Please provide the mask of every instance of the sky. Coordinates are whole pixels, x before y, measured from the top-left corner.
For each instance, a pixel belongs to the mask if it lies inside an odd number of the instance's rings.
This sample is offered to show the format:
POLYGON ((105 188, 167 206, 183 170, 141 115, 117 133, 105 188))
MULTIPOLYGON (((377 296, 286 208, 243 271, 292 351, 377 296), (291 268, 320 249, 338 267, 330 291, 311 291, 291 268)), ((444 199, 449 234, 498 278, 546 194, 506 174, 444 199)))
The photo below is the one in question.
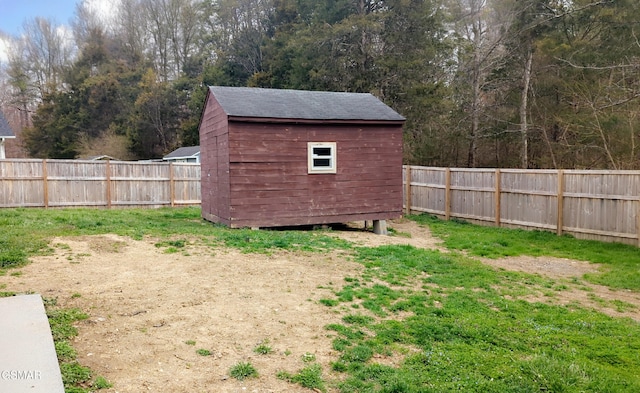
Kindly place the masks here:
MULTIPOLYGON (((69 26, 75 14, 76 4, 82 2, 83 0, 0 0, 0 64, 7 62, 7 56, 9 41, 2 37, 11 36, 17 37, 21 34, 23 23, 27 20, 32 20, 37 17, 40 17, 52 20, 56 26, 69 26)), ((118 0, 84 0, 89 5, 91 9, 97 11, 100 16, 109 19, 116 7, 118 0)))
POLYGON ((73 17, 75 10, 75 5, 80 0, 0 0, 0 30, 11 35, 18 35, 21 31, 23 22, 28 19, 32 19, 36 17, 50 18, 59 24, 69 24, 69 20, 73 17))

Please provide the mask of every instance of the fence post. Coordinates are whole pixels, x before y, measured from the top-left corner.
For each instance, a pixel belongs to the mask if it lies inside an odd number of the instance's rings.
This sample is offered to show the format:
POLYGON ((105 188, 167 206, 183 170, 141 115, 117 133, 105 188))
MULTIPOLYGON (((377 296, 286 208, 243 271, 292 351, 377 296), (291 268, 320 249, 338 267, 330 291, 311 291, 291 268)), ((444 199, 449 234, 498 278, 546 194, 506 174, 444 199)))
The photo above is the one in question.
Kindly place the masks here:
POLYGON ((171 207, 175 207, 175 193, 174 172, 174 163, 170 161, 169 165, 169 169, 170 187, 170 203, 171 207))
POLYGON ((496 169, 495 172, 495 208, 494 206, 495 212, 495 225, 500 228, 501 224, 501 173, 500 169, 496 169))
POLYGON ((562 235, 563 231, 563 208, 564 204, 563 200, 564 188, 564 170, 560 169, 557 173, 558 178, 557 181, 557 235, 562 235))
POLYGON ((45 158, 42 163, 43 163, 42 174, 43 172, 43 197, 44 201, 43 202, 44 208, 48 208, 49 202, 48 184, 47 161, 45 158))
POLYGON ((637 246, 640 247, 640 198, 637 203, 636 216, 636 229, 638 240, 637 246))
POLYGON ((405 189, 405 198, 406 200, 405 215, 410 215, 411 213, 412 196, 411 193, 411 167, 412 166, 409 165, 405 166, 405 182, 406 180, 405 189))
POLYGON ((445 219, 448 220, 450 219, 451 209, 451 170, 450 168, 446 168, 445 173, 445 219))
POLYGON ((106 161, 105 171, 106 171, 105 175, 106 179, 106 194, 107 208, 109 209, 112 207, 111 202, 112 201, 111 194, 111 168, 110 161, 108 158, 106 161))

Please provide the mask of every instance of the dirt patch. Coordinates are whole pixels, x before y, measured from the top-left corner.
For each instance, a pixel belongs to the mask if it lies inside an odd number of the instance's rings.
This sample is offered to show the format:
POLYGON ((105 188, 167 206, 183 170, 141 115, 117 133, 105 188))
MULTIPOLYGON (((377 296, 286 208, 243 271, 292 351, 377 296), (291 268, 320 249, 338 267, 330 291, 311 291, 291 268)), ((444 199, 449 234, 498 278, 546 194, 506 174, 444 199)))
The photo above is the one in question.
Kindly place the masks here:
POLYGON ((429 229, 419 225, 415 222, 404 218, 389 222, 390 236, 382 236, 374 235, 371 230, 371 221, 366 229, 363 222, 349 223, 346 229, 334 231, 334 235, 360 246, 371 247, 376 247, 386 245, 411 245, 418 248, 444 250, 441 240, 433 237, 429 229))
POLYGON ((519 256, 513 257, 496 259, 482 258, 478 258, 485 264, 493 266, 502 269, 543 275, 552 278, 579 278, 588 273, 595 273, 599 270, 599 265, 587 262, 568 259, 564 258, 544 257, 519 256))
POLYGON ((345 276, 356 276, 362 267, 331 254, 278 253, 270 256, 242 254, 233 250, 217 250, 189 245, 183 253, 167 254, 151 240, 139 241, 110 235, 73 238, 58 238, 51 242, 57 252, 52 256, 34 258, 32 263, 21 269, 23 275, 0 277, 14 291, 36 291, 47 297, 56 298, 62 307, 80 307, 91 316, 79 325, 79 336, 73 341, 81 362, 114 383, 114 387, 106 392, 198 392, 308 392, 308 390, 277 379, 275 374, 282 369, 293 373, 305 366, 300 357, 307 352, 314 354, 327 374, 338 355, 331 347, 332 333, 324 329, 325 324, 340 321, 340 315, 318 303, 319 298, 331 296, 330 286, 341 287, 345 276), (227 377, 230 367, 241 361, 251 361, 262 377, 241 382, 227 377), (257 355, 252 350, 267 339, 274 352, 269 355, 257 355), (196 349, 208 349, 212 356, 197 355, 196 349), (186 344, 192 339, 196 345, 186 344))
POLYGON ((543 296, 530 296, 523 299, 528 301, 562 305, 579 304, 584 307, 592 308, 611 316, 618 317, 628 317, 640 322, 640 293, 627 290, 613 290, 604 286, 584 282, 581 278, 587 273, 596 273, 602 268, 600 265, 587 262, 563 258, 519 256, 499 259, 478 258, 485 264, 501 269, 531 273, 559 280, 555 290, 549 291, 543 296))
MULTIPOLYGON (((242 253, 227 249, 217 249, 191 244, 175 253, 167 253, 167 247, 156 247, 154 239, 139 241, 113 235, 53 239, 51 243, 56 255, 34 258, 32 263, 20 269, 23 274, 0 277, 0 284, 12 291, 35 291, 46 297, 57 298, 59 306, 80 308, 91 316, 79 324, 79 334, 74 343, 80 362, 111 381, 114 386, 104 392, 310 392, 306 389, 275 378, 280 370, 294 373, 306 365, 301 358, 306 353, 314 353, 327 379, 338 379, 340 375, 330 373, 330 362, 336 360, 340 353, 330 348, 334 333, 323 328, 328 324, 340 322, 341 314, 318 303, 322 297, 331 297, 331 289, 345 286, 344 277, 360 275, 362 267, 337 252, 324 254, 279 252, 269 256, 242 253), (241 361, 250 361, 260 373, 260 378, 240 381, 227 377, 230 367, 241 361), (258 355, 252 350, 267 339, 274 352, 268 355, 258 355), (197 355, 198 348, 212 351, 210 356, 197 355)), ((576 286, 561 291, 552 299, 528 299, 558 303, 578 302, 606 311, 611 315, 631 317, 640 320, 640 293, 620 292, 588 284, 589 291, 576 286), (619 313, 610 306, 612 301, 622 301, 639 307, 619 313)), ((441 242, 431 236, 428 229, 408 220, 390 222, 395 236, 378 236, 355 226, 349 230, 326 232, 363 246, 409 244, 417 247, 439 249, 441 242)), ((572 277, 595 271, 598 266, 578 261, 549 258, 508 258, 482 261, 497 268, 527 271, 569 281, 572 277)), ((396 364, 401 358, 375 359, 380 363, 396 364)))

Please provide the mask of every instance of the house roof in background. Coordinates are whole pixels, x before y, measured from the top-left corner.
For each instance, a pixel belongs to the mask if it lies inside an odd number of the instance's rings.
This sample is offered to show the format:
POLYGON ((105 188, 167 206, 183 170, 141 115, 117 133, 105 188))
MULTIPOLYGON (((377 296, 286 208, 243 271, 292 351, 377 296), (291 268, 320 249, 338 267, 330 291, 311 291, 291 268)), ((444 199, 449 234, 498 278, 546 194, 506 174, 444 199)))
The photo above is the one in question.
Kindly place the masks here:
POLYGON ((108 155, 93 155, 95 156, 90 156, 82 158, 80 159, 85 160, 96 161, 107 160, 111 160, 118 161, 118 159, 108 155))
POLYGON ((15 138, 15 134, 13 132, 8 122, 1 111, 0 112, 0 138, 15 138))
POLYGON ((162 158, 164 159, 176 159, 183 158, 194 157, 200 154, 200 146, 191 146, 189 147, 181 147, 175 150, 167 155, 162 158))
POLYGON ((209 89, 227 115, 236 117, 290 119, 310 120, 347 121, 361 120, 366 121, 391 121, 398 122, 406 119, 370 93, 356 93, 271 89, 240 87, 229 87, 211 86, 209 89))

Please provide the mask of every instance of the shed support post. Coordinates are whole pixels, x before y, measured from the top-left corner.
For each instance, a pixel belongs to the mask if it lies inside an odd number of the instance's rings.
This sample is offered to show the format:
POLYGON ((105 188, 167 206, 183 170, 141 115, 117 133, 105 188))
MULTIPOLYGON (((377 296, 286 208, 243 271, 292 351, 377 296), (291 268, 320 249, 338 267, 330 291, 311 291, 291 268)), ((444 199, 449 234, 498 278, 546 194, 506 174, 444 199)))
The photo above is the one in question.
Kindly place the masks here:
POLYGON ((373 223, 373 231, 375 234, 382 235, 386 235, 388 234, 386 221, 384 220, 374 220, 373 223))

